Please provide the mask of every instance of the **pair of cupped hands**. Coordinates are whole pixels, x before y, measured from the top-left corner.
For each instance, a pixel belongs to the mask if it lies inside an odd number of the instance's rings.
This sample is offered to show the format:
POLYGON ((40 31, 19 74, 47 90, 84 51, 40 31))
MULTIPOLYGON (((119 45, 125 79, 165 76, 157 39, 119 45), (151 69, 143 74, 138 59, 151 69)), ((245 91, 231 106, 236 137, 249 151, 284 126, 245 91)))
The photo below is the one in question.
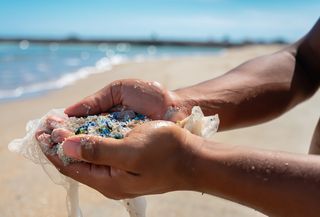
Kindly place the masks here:
POLYGON ((63 120, 57 117, 48 117, 45 126, 36 133, 36 139, 44 146, 53 146, 61 142, 65 155, 81 161, 64 166, 58 156, 47 154, 47 157, 61 173, 95 189, 107 197, 115 199, 130 198, 148 194, 154 194, 177 190, 195 190, 193 184, 193 178, 190 172, 190 167, 197 151, 198 145, 193 145, 201 143, 202 139, 177 126, 174 122, 185 118, 191 110, 183 101, 177 93, 165 89, 158 82, 149 82, 140 80, 128 79, 113 82, 92 95, 65 109, 65 113, 69 116, 74 116, 78 117, 103 113, 108 111, 116 106, 124 106, 135 111, 146 115, 155 121, 148 122, 136 127, 122 139, 105 138, 87 135, 76 135, 58 127, 63 120), (83 141, 91 145, 90 150, 83 145, 83 141))

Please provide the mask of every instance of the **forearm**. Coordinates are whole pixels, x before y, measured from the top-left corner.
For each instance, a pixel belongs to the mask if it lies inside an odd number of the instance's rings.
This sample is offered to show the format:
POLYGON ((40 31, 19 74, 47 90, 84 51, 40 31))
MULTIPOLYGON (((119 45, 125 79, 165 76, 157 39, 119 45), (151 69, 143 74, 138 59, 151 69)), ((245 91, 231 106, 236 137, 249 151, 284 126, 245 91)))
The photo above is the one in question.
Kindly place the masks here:
POLYGON ((220 129, 224 130, 256 124, 272 119, 280 115, 301 101, 309 97, 311 94, 300 91, 305 83, 295 66, 296 61, 294 53, 294 47, 284 50, 271 55, 260 57, 247 62, 234 69, 220 77, 196 85, 174 91, 183 99, 183 103, 189 108, 195 105, 200 105, 206 115, 218 113, 221 120, 221 125, 220 129))
POLYGON ((316 156, 296 155, 285 153, 273 152, 219 144, 214 144, 209 141, 204 141, 196 155, 191 176, 193 190, 208 193, 234 201, 253 208, 271 216, 319 216, 320 210, 318 203, 320 199, 320 158, 316 156))
POLYGON ((175 92, 180 100, 181 107, 185 109, 187 114, 194 105, 200 105, 203 110, 207 115, 218 113, 221 120, 220 130, 226 130, 239 127, 249 126, 270 120, 280 115, 297 104, 313 95, 318 89, 320 82, 320 66, 319 62, 320 56, 320 44, 319 40, 320 34, 320 19, 312 30, 302 39, 298 42, 280 51, 273 54, 260 57, 253 59, 233 69, 227 73, 217 78, 189 87, 176 90, 175 92))

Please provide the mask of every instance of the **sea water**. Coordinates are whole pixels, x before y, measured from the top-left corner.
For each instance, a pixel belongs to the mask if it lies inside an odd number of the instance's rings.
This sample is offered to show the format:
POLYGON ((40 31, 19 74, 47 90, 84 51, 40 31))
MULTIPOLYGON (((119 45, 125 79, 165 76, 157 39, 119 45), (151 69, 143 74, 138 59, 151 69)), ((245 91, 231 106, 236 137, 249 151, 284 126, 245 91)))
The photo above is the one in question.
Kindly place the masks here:
POLYGON ((18 43, 0 43, 0 102, 4 102, 21 98, 36 96, 49 90, 61 88, 89 75, 101 71, 105 71, 112 68, 112 65, 121 63, 127 60, 142 61, 149 58, 160 58, 164 57, 168 58, 178 56, 203 55, 213 55, 218 53, 222 50, 221 48, 203 47, 173 46, 151 46, 133 45, 125 43, 113 44, 108 44, 104 43, 98 44, 82 44, 78 43, 62 44, 56 43, 34 44, 24 40, 18 43))

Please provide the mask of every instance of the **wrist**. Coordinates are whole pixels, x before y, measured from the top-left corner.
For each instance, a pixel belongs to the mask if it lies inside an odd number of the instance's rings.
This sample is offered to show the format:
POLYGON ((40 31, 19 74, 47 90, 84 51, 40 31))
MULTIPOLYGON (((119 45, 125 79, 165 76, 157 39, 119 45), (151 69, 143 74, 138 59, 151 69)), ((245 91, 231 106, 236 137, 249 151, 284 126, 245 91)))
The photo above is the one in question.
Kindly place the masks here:
POLYGON ((172 91, 171 92, 174 97, 175 105, 179 110, 181 112, 188 116, 191 114, 191 111, 194 106, 200 106, 201 104, 200 99, 194 91, 190 88, 182 88, 184 89, 179 89, 172 91))
POLYGON ((181 171, 183 171, 182 176, 180 177, 182 184, 181 183, 182 189, 179 190, 185 190, 200 191, 201 188, 199 180, 201 179, 201 170, 199 169, 204 156, 202 148, 203 149, 207 141, 203 138, 190 133, 186 130, 184 130, 185 132, 184 140, 182 146, 183 148, 182 155, 180 163, 182 164, 181 167, 181 171))
POLYGON ((165 104, 165 109, 162 118, 164 120, 168 120, 174 122, 180 121, 182 120, 191 114, 191 110, 193 106, 189 103, 188 98, 188 96, 176 91, 167 91, 167 96, 165 104))
POLYGON ((209 89, 207 86, 201 85, 191 87, 174 90, 173 92, 177 95, 178 103, 183 110, 190 116, 191 111, 194 106, 200 106, 202 110, 205 115, 213 115, 222 112, 222 108, 227 109, 230 103, 227 103, 229 100, 224 91, 209 89))
POLYGON ((172 92, 177 96, 177 101, 182 110, 185 114, 190 115, 191 111, 194 106, 200 106, 205 116, 213 115, 218 114, 221 121, 219 127, 219 131, 230 129, 234 124, 237 117, 237 103, 240 103, 240 99, 236 99, 236 96, 229 91, 222 88, 210 89, 206 86, 202 85, 199 85, 188 88, 178 89, 172 92))
POLYGON ((196 143, 192 145, 192 153, 193 155, 192 160, 192 164, 189 169, 188 180, 188 184, 189 190, 213 194, 219 193, 221 189, 224 189, 225 185, 224 181, 227 174, 227 162, 231 159, 228 157, 232 152, 230 147, 205 139, 201 137, 194 136, 198 138, 192 138, 196 143))

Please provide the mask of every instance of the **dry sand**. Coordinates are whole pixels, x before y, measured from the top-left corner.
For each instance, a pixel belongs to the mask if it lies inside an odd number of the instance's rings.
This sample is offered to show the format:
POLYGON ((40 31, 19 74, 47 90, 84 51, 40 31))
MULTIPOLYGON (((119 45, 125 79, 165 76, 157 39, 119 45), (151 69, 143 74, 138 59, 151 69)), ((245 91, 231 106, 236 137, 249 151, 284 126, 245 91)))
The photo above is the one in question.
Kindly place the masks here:
MULTIPOLYGON (((7 145, 11 139, 24 136, 24 129, 27 121, 41 116, 52 108, 65 107, 87 95, 92 93, 115 79, 128 78, 139 78, 149 80, 155 80, 163 84, 169 89, 173 89, 197 83, 217 76, 253 57, 276 51, 281 47, 274 46, 255 46, 228 50, 217 56, 193 57, 187 57, 163 60, 152 60, 141 63, 133 62, 116 66, 111 71, 91 76, 84 80, 80 80, 76 84, 57 91, 53 91, 41 97, 3 104, 0 104, 0 157, 1 161, 0 168, 0 216, 30 216, 34 217, 53 216, 66 216, 65 201, 65 193, 63 188, 52 183, 39 166, 32 163, 22 157, 8 151, 7 145)), ((308 148, 314 128, 319 117, 320 99, 319 93, 276 120, 254 127, 220 133, 215 136, 216 141, 253 146, 263 148, 302 153, 306 153, 308 148)), ((148 206, 147 215, 153 217, 178 217, 235 216, 264 216, 255 210, 209 195, 202 195, 196 192, 174 192, 161 195, 148 196, 148 206)), ((105 198, 95 191, 85 186, 80 186, 80 201, 84 216, 108 216, 113 217, 128 216, 122 206, 116 202, 105 198)))

